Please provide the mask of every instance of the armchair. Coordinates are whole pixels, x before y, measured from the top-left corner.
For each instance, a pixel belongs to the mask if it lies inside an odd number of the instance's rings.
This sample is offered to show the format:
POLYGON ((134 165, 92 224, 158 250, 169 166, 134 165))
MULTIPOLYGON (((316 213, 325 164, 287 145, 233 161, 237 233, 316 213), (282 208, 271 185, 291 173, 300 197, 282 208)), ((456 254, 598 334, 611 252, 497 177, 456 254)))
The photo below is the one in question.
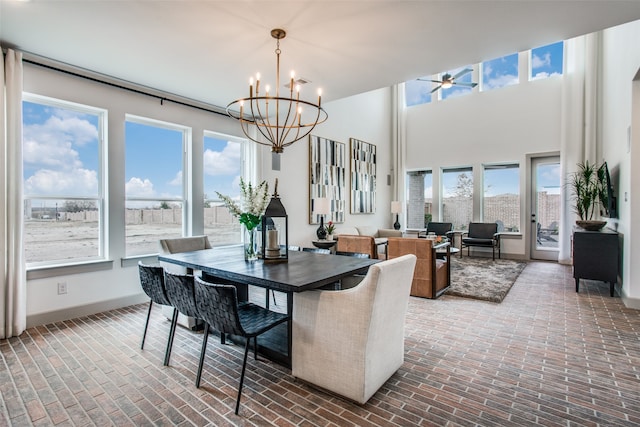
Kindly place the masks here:
POLYGON ((500 248, 500 235, 497 229, 499 224, 495 223, 475 223, 473 222, 469 224, 469 228, 467 232, 463 233, 461 241, 461 248, 460 255, 462 258, 462 248, 467 247, 469 256, 470 247, 487 247, 492 248, 492 257, 495 261, 495 251, 498 250, 499 259, 501 257, 500 248))
POLYGON ((433 245, 433 241, 428 239, 404 238, 389 238, 388 249, 389 259, 396 258, 408 254, 412 254, 416 255, 417 259, 411 287, 411 295, 419 297, 434 299, 438 297, 448 289, 450 285, 450 243, 443 244, 446 248, 446 252, 440 260, 436 253, 436 249, 433 245))
POLYGON ((422 232, 419 232, 418 237, 425 237, 431 232, 438 236, 445 236, 451 240, 453 235, 453 224, 450 222, 429 222, 427 225, 426 231, 422 232))
POLYGON ((337 291, 311 291, 294 293, 292 334, 292 373, 294 377, 363 405, 404 363, 404 327, 411 283, 417 258, 411 254, 372 265, 364 279, 353 288, 337 291))

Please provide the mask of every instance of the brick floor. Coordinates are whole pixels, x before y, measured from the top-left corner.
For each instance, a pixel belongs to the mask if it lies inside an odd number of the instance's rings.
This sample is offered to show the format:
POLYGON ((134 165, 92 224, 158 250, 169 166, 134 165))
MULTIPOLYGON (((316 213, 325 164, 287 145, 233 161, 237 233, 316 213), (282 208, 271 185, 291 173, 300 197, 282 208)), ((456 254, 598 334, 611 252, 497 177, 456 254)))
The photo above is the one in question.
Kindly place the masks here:
POLYGON ((145 425, 342 426, 463 426, 548 425, 552 426, 597 425, 640 425, 640 312, 625 308, 619 297, 608 297, 608 285, 587 280, 576 295, 570 268, 552 263, 529 263, 501 305, 446 295, 435 301, 411 297, 406 329, 405 364, 363 407, 313 389, 295 380, 288 369, 269 362, 249 360, 240 416, 233 413, 242 349, 233 345, 220 346, 218 339, 210 339, 201 388, 196 390, 194 383, 202 335, 179 327, 169 368, 161 366, 169 324, 155 308, 144 351, 139 346, 147 306, 143 304, 27 330, 21 337, 0 341, 0 425, 26 426, 30 425, 131 426, 145 425))

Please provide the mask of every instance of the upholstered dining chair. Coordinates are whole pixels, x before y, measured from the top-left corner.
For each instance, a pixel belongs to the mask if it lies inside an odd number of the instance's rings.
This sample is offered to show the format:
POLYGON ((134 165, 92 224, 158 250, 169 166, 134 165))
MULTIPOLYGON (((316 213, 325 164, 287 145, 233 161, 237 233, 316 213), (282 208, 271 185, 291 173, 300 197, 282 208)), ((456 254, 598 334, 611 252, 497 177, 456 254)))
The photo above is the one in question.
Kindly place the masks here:
POLYGON ((145 340, 148 328, 152 308, 154 303, 164 306, 170 306, 171 304, 166 293, 164 277, 164 267, 157 265, 147 265, 141 262, 138 263, 139 269, 139 273, 141 286, 146 295, 150 298, 148 311, 141 343, 141 349, 144 349, 145 340))
POLYGON ((316 290, 294 293, 292 334, 292 373, 294 377, 363 405, 404 363, 405 320, 416 259, 415 255, 410 254, 371 265, 365 278, 355 287, 340 291, 316 290))
POLYGON ((173 307, 173 313, 171 321, 171 328, 167 350, 165 357, 164 365, 168 367, 177 324, 178 313, 195 319, 199 319, 198 311, 196 306, 194 282, 194 276, 189 274, 181 274, 173 273, 169 271, 165 271, 165 281, 166 291, 169 301, 173 307))
POLYGON ((200 317, 206 322, 195 386, 199 389, 209 333, 211 328, 224 333, 242 337, 246 339, 242 369, 240 377, 235 409, 235 414, 238 415, 249 347, 252 340, 254 344, 254 357, 257 361, 257 337, 289 319, 289 315, 271 311, 249 302, 239 305, 236 288, 231 285, 215 284, 206 282, 196 276, 195 285, 197 307, 200 317))

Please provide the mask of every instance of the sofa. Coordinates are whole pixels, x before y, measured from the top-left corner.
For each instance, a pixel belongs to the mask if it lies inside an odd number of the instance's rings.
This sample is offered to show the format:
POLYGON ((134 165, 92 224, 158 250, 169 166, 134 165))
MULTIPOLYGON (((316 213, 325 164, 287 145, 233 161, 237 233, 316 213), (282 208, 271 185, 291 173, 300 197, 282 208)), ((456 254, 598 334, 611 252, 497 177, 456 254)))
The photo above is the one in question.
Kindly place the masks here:
POLYGON ((429 239, 417 238, 388 238, 388 258, 392 259, 408 254, 416 254, 417 260, 411 288, 411 295, 419 297, 434 299, 438 297, 448 289, 450 284, 450 251, 448 250, 439 258, 433 245, 433 241, 429 239))
POLYGON ((333 234, 334 235, 334 239, 339 241, 341 235, 369 236, 373 238, 377 251, 377 258, 386 258, 386 249, 387 239, 390 237, 402 237, 403 235, 402 230, 388 229, 381 229, 374 226, 358 226, 354 227, 341 227, 336 229, 333 234))

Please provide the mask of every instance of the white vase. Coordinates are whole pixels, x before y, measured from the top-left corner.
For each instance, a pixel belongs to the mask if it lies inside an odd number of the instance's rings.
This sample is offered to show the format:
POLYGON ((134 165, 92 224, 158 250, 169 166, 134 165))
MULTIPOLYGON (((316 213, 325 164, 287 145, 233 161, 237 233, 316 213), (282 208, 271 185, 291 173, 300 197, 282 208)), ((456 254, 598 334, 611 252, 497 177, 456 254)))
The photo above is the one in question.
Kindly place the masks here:
POLYGON ((329 240, 333 240, 333 234, 327 234, 326 239, 329 240))

